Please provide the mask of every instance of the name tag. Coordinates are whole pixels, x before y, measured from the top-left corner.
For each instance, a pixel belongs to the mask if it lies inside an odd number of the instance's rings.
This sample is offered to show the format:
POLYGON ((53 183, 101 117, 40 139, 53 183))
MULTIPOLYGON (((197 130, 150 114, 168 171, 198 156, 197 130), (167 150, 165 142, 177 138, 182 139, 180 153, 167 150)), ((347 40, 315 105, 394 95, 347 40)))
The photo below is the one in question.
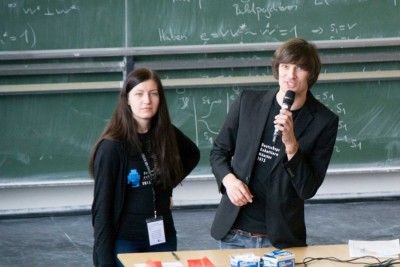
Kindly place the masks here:
POLYGON ((149 240, 150 246, 161 244, 166 242, 164 225, 163 218, 164 217, 160 216, 159 217, 147 219, 146 221, 148 230, 149 240))

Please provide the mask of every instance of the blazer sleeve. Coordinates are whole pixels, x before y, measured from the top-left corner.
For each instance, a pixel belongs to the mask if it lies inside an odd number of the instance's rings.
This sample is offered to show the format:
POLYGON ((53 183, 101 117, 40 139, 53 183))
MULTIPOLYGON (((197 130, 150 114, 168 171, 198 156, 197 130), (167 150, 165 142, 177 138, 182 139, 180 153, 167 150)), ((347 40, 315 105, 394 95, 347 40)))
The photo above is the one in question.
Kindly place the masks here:
POLYGON ((120 164, 121 156, 118 147, 119 142, 114 142, 107 140, 103 140, 99 145, 96 152, 94 163, 94 198, 92 206, 92 222, 94 230, 94 242, 93 255, 95 266, 115 266, 114 249, 115 236, 114 217, 114 207, 116 180, 120 171, 120 164))
MULTIPOLYGON (((303 151, 301 146, 306 143, 305 139, 299 139, 300 147, 298 153, 289 161, 284 164, 287 172, 291 178, 292 183, 297 192, 298 196, 304 199, 308 199, 314 196, 324 180, 333 151, 336 139, 338 128, 338 116, 329 110, 325 110, 317 119, 316 117, 313 125, 324 125, 322 129, 319 130, 319 134, 313 138, 314 140, 313 144, 308 151, 303 151)), ((312 126, 307 131, 313 131, 312 126)), ((318 126, 314 126, 315 130, 318 126)))
POLYGON ((239 116, 241 99, 243 94, 242 92, 237 99, 233 102, 228 113, 224 123, 217 137, 214 142, 210 152, 210 164, 212 168, 212 171, 216 179, 220 193, 223 189, 222 180, 228 173, 233 173, 232 164, 232 158, 235 152, 235 147, 237 139, 238 130, 239 124, 239 116))

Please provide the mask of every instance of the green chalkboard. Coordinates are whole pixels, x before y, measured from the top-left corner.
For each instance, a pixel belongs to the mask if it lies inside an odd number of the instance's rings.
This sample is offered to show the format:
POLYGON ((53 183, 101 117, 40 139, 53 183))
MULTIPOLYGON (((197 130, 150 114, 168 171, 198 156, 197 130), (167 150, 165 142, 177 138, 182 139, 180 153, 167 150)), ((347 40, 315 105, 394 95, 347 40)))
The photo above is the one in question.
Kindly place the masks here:
MULTIPOLYGON (((398 115, 398 104, 400 100, 400 80, 396 81, 318 84, 312 89, 313 94, 339 116, 340 120, 337 139, 333 156, 330 166, 331 169, 347 169, 351 168, 372 169, 387 167, 400 166, 400 120, 396 119, 398 115)), ((211 145, 217 135, 231 104, 242 89, 236 88, 228 88, 192 90, 186 90, 182 89, 170 94, 170 111, 175 123, 195 140, 202 152, 202 160, 198 171, 202 173, 210 173, 208 158, 211 145)), ((266 87, 253 89, 265 90, 266 87)))
POLYGON ((367 1, 329 0, 299 1, 264 0, 145 0, 87 0, 83 1, 69 0, 50 1, 46 0, 29 1, 19 0, 10 1, 0 0, 0 51, 109 48, 186 45, 256 43, 282 41, 292 37, 304 37, 311 40, 346 40, 400 37, 400 6, 395 0, 367 1))
MULTIPOLYGON (((400 36, 400 5, 394 0, 373 1, 319 0, 310 1, 224 0, 107 0, 8 1, 0 0, 0 51, 3 56, 10 51, 34 50, 28 64, 25 59, 3 60, 0 64, 3 68, 21 66, 20 70, 53 66, 67 69, 72 66, 100 65, 123 61, 124 55, 104 58, 34 58, 44 50, 112 48, 181 46, 200 45, 278 42, 297 36, 317 41, 326 40, 387 39, 400 36)), ((26 74, 0 75, 0 88, 37 85, 39 89, 32 93, 11 92, 0 95, 0 182, 88 178, 88 160, 92 147, 112 113, 118 96, 118 88, 105 88, 92 90, 86 85, 83 91, 58 89, 73 83, 97 83, 123 80, 123 70, 106 72, 56 73, 26 74), (47 85, 43 92, 39 85, 47 85)), ((330 168, 334 169, 395 167, 400 165, 400 123, 397 118, 400 95, 400 78, 380 79, 365 77, 356 81, 319 82, 312 90, 317 97, 340 116, 338 136, 330 168)), ((171 117, 175 125, 193 139, 199 147, 202 155, 200 165, 193 171, 195 175, 211 175, 208 159, 209 151, 232 103, 239 92, 245 89, 267 90, 276 86, 270 84, 261 86, 204 86, 167 88, 167 96, 171 117)), ((132 61, 134 66, 152 64, 164 81, 169 79, 219 77, 250 77, 271 76, 271 68, 267 66, 273 51, 250 51, 222 53, 206 53, 170 55, 134 55, 132 61), (239 66, 228 64, 232 59, 238 63, 255 62, 255 65, 239 66)), ((375 73, 399 70, 399 46, 377 47, 360 47, 321 49, 320 53, 325 62, 321 73, 337 74, 337 79, 348 72, 375 73)))
POLYGON ((328 0, 298 1, 264 0, 172 0, 168 1, 148 0, 145 4, 140 0, 135 0, 128 3, 128 34, 127 38, 129 46, 155 46, 207 44, 256 43, 281 41, 294 37, 302 37, 312 40, 346 40, 376 38, 400 37, 400 5, 394 0, 368 1, 328 0), (146 14, 159 14, 150 19, 146 14))
POLYGON ((60 94, 4 95, 0 97, 1 130, 0 137, 0 181, 7 182, 38 180, 58 180, 88 177, 88 159, 92 147, 111 114, 118 95, 115 91, 105 93, 76 93, 60 94))
MULTIPOLYGON (((88 159, 93 145, 101 132, 112 112, 118 96, 117 89, 106 92, 20 95, 4 95, 0 97, 1 130, 0 137, 0 182, 65 179, 88 178, 88 159)), ((398 118, 398 103, 400 103, 400 80, 370 82, 318 84, 312 89, 315 96, 334 111, 340 118, 338 135, 330 169, 363 168, 375 169, 400 166, 400 122, 398 118)), ((251 88, 229 87, 219 88, 167 89, 167 99, 173 123, 189 136, 201 149, 201 162, 192 174, 197 175, 211 175, 208 159, 211 144, 217 135, 231 104, 241 90, 251 88)), ((265 86, 251 89, 268 90, 276 86, 265 86)))
POLYGON ((0 51, 37 50, 95 48, 116 47, 124 47, 125 43, 125 1, 101 0, 86 0, 82 1, 70 0, 59 0, 55 1, 41 0, 32 1, 16 0, 13 1, 1 0, 0 13, 1 20, 0 27, 0 51))

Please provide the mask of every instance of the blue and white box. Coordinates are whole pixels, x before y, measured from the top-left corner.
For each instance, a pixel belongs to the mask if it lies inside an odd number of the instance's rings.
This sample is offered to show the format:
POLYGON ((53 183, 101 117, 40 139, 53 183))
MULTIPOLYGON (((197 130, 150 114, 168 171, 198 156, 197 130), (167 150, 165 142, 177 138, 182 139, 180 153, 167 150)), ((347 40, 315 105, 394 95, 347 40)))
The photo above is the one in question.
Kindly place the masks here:
POLYGON ((253 253, 245 253, 243 254, 236 254, 230 255, 230 267, 260 267, 261 259, 261 257, 257 256, 253 253))
POLYGON ((294 267, 295 265, 295 256, 291 252, 284 250, 275 250, 275 251, 263 255, 262 260, 263 267, 294 267))

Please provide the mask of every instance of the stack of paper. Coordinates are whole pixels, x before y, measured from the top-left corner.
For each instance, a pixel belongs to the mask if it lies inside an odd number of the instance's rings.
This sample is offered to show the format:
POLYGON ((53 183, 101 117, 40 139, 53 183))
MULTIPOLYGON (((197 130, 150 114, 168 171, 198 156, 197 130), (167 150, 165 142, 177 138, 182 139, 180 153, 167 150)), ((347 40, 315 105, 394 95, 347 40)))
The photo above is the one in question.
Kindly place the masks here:
POLYGON ((400 252, 400 246, 399 239, 394 240, 380 241, 369 241, 349 240, 349 249, 350 257, 356 257, 371 256, 379 258, 389 258, 398 259, 400 252))

